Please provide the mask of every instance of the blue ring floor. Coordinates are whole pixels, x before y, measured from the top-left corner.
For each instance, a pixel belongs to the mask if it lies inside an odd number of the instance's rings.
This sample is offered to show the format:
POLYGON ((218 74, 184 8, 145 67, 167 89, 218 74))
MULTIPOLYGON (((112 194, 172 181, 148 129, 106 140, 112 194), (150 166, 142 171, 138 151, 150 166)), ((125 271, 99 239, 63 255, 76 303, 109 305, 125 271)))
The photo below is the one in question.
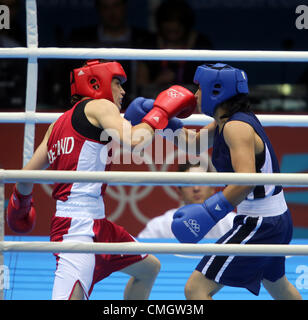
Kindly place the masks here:
MULTIPOLYGON (((4 300, 50 300, 56 263, 55 258, 52 253, 38 253, 4 252, 5 275, 4 288, 4 300)), ((185 255, 155 254, 161 262, 161 270, 155 283, 150 296, 150 300, 184 300, 184 288, 186 281, 202 257, 201 255, 185 255)), ((129 278, 127 275, 117 272, 95 285, 90 300, 122 300, 125 286, 129 278)), ((304 299, 308 300, 308 256, 294 256, 286 258, 286 273, 287 277, 299 291, 304 299)), ((271 297, 262 286, 259 296, 254 295, 245 289, 232 287, 223 287, 214 297, 214 299, 221 300, 271 300, 271 297)), ((6 236, 5 241, 49 241, 49 237, 15 236, 6 236)), ((142 239, 141 242, 175 242, 174 240, 164 239, 142 239)), ((291 244, 308 244, 308 239, 294 239, 291 244)), ((204 241, 205 243, 214 241, 204 241)))

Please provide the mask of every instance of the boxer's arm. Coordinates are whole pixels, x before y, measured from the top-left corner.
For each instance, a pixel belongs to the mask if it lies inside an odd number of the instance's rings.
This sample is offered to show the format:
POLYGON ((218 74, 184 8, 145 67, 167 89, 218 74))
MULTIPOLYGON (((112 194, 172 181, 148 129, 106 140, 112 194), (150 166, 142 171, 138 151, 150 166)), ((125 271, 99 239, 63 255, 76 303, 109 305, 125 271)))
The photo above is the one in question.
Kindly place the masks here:
POLYGON ((196 151, 199 155, 203 152, 207 152, 207 150, 213 146, 214 133, 217 125, 215 120, 213 122, 202 128, 198 131, 186 128, 181 129, 176 131, 178 139, 174 139, 174 142, 177 146, 185 151, 189 150, 188 146, 196 146, 196 151), (207 141, 207 145, 204 144, 204 141, 207 141))
POLYGON ((213 145, 214 135, 217 125, 216 121, 214 121, 209 124, 201 128, 196 134, 196 141, 198 146, 200 146, 200 144, 203 138, 206 137, 207 137, 208 144, 208 148, 211 148, 213 145))
POLYGON ((200 139, 200 135, 203 134, 207 134, 208 137, 208 148, 211 148, 213 145, 215 129, 216 129, 217 125, 216 121, 214 121, 209 124, 205 126, 200 130, 198 134, 197 139, 200 139), (207 133, 206 132, 207 130, 207 133))
POLYGON ((86 114, 90 122, 94 125, 99 127, 103 129, 111 136, 117 141, 123 145, 129 147, 134 147, 138 145, 143 145, 151 141, 154 135, 154 131, 151 126, 145 123, 141 123, 134 126, 131 125, 131 123, 121 116, 120 112, 117 106, 113 103, 109 101, 104 99, 98 100, 93 100, 87 104, 86 109, 86 114))
MULTIPOLYGON (((29 161, 22 169, 23 170, 41 170, 45 169, 49 166, 48 157, 47 142, 48 140, 54 124, 53 122, 49 127, 42 141, 38 147, 35 151, 32 157, 29 161)), ((33 184, 34 183, 17 183, 16 186, 17 189, 21 194, 26 195, 30 194, 32 192, 33 184)))
MULTIPOLYGON (((255 133, 253 128, 249 124, 239 121, 230 121, 225 125, 224 130, 224 137, 227 144, 229 148, 231 157, 232 165, 235 172, 240 173, 256 173, 255 162, 255 133)), ((223 191, 224 195, 229 202, 235 207, 246 198, 249 193, 253 190, 255 186, 228 185, 223 191)))
MULTIPOLYGON (((34 206, 33 201, 32 195, 33 183, 17 183, 14 187, 13 192, 9 200, 7 209, 6 218, 9 226, 14 232, 21 233, 27 233, 32 231, 35 225, 36 219, 36 214, 34 206)), ((47 145, 48 139, 53 128, 53 124, 49 126, 49 127, 41 143, 34 153, 30 161, 26 164, 22 170, 40 170, 44 169, 48 166, 47 145)))

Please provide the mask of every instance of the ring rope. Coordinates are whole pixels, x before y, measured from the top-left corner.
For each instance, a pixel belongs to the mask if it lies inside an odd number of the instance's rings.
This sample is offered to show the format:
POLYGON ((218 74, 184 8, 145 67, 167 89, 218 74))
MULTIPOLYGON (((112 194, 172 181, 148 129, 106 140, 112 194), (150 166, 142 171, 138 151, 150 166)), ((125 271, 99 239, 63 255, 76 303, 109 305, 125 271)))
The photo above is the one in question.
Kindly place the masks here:
POLYGON ((292 187, 303 187, 308 185, 308 174, 298 173, 223 173, 210 172, 201 175, 197 172, 191 172, 187 173, 175 172, 121 171, 97 171, 93 172, 83 171, 74 172, 70 171, 44 170, 10 170, 0 169, 0 183, 14 183, 19 182, 48 183, 94 182, 101 183, 107 183, 111 185, 154 185, 158 186, 167 185, 177 186, 194 185, 209 185, 224 186, 229 184, 246 185, 280 185, 292 187))
MULTIPOLYGON (((31 111, 29 112, 0 112, 0 123, 21 123, 44 124, 48 124, 53 122, 57 120, 63 113, 48 113, 31 111)), ((308 115, 273 115, 275 114, 267 115, 259 115, 261 114, 255 116, 257 116, 263 126, 269 126, 292 127, 308 127, 308 115)), ((212 122, 213 118, 205 115, 199 114, 194 114, 186 118, 181 120, 185 126, 204 126, 212 122)))
POLYGON ((187 60, 198 61, 202 60, 237 61, 292 62, 308 62, 308 51, 288 51, 236 50, 207 50, 185 49, 178 50, 176 49, 141 49, 119 48, 71 48, 43 47, 36 48, 34 47, 17 47, 15 48, 0 48, 0 58, 32 58, 34 57, 42 59, 88 59, 99 58, 121 60, 187 60))
POLYGON ((308 245, 270 245, 242 244, 199 244, 177 243, 146 243, 132 242, 110 243, 93 243, 66 241, 67 242, 53 242, 35 241, 31 242, 19 241, 2 241, 0 244, 0 251, 37 252, 42 252, 93 253, 97 254, 102 253, 119 254, 123 253, 128 254, 142 254, 149 253, 172 254, 193 254, 200 253, 205 255, 209 254, 222 255, 253 256, 291 256, 308 255, 308 245))

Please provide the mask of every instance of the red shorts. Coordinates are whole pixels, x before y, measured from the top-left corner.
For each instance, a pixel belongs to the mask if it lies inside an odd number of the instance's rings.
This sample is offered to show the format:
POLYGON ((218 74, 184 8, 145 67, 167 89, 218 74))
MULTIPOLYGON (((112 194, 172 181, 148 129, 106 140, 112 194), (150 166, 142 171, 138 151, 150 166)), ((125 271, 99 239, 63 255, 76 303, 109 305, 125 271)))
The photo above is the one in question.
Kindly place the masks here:
MULTIPOLYGON (((55 273, 55 279, 52 299, 69 299, 73 289, 78 281, 81 285, 87 298, 92 292, 94 284, 107 277, 112 273, 120 270, 145 258, 147 255, 96 254, 73 253, 57 253, 57 269, 55 273)), ((124 228, 111 222, 106 219, 76 218, 62 217, 54 216, 52 219, 50 241, 70 241, 93 242, 131 242, 136 241, 124 228)))

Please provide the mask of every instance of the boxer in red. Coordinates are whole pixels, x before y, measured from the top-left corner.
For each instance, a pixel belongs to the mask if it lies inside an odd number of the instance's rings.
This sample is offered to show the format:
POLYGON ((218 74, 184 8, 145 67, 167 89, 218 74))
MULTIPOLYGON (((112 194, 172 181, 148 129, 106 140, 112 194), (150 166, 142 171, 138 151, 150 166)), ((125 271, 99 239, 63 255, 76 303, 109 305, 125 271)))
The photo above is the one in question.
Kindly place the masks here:
MULTIPOLYGON (((130 113, 123 118, 120 113, 122 100, 125 94, 122 85, 126 80, 126 73, 118 62, 101 62, 97 60, 90 60, 82 67, 71 71, 71 91, 73 107, 62 115, 57 121, 50 125, 42 141, 24 170, 39 170, 49 167, 53 170, 94 171, 102 171, 110 169, 107 164, 109 139, 102 141, 102 134, 112 138, 111 132, 117 132, 120 143, 134 147, 146 140, 152 141, 155 129, 166 128, 169 120, 175 116, 186 117, 192 113, 196 105, 196 99, 191 92, 179 86, 174 86, 162 92, 154 101, 138 97, 129 106, 130 113), (141 123, 132 126, 131 123, 138 114, 138 110, 143 109, 143 104, 151 104, 150 112, 143 114, 141 123), (140 128, 147 136, 136 134, 140 128)), ((94 284, 116 271, 121 271, 131 276, 126 286, 124 294, 124 299, 147 299, 160 268, 160 264, 157 258, 151 255, 124 255, 69 253, 56 253, 57 264, 52 299, 87 299, 91 294, 94 284)), ((101 183, 55 183, 52 196, 56 201, 56 211, 52 219, 50 241, 110 242, 130 242, 135 240, 125 229, 111 222, 106 219, 103 198, 106 185, 101 183)), ((17 183, 8 205, 7 220, 11 229, 19 233, 26 233, 31 231, 35 223, 35 211, 32 198, 33 183, 17 183)))

